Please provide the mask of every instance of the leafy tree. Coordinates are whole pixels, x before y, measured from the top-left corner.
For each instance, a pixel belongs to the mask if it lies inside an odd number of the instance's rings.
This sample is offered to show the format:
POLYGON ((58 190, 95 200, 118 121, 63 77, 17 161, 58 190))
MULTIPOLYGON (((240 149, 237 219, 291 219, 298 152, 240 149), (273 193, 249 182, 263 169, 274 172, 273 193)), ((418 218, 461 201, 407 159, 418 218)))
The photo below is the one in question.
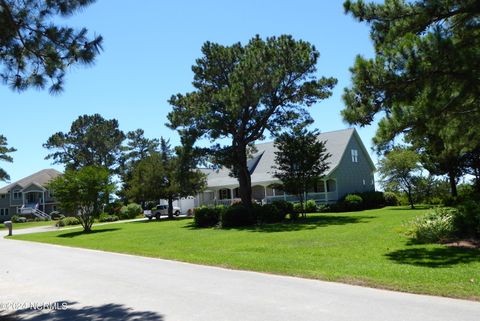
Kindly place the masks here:
POLYGON ((200 172, 192 168, 187 168, 181 165, 180 157, 175 155, 169 144, 165 139, 160 138, 160 151, 150 153, 150 155, 135 164, 130 181, 128 183, 127 195, 144 204, 147 201, 157 201, 161 199, 167 200, 168 204, 168 212, 169 218, 173 218, 173 201, 184 196, 194 195, 204 188, 205 184, 205 176, 200 172))
POLYGON ((239 193, 243 204, 251 209, 252 203, 251 179, 247 164, 249 147, 257 140, 261 139, 269 132, 275 134, 283 127, 290 127, 311 117, 303 106, 310 106, 322 99, 329 97, 336 82, 334 78, 316 78, 316 65, 319 53, 310 43, 294 39, 290 36, 284 35, 278 37, 271 37, 264 40, 257 36, 243 46, 239 42, 229 47, 207 41, 202 48, 203 55, 192 68, 194 75, 193 85, 195 90, 184 95, 180 94, 171 97, 170 102, 174 110, 168 114, 169 126, 174 129, 179 129, 181 134, 190 135, 196 139, 206 138, 212 141, 225 138, 230 140, 228 147, 215 144, 206 149, 207 153, 213 156, 213 162, 229 168, 233 176, 237 177, 239 182, 239 193))
POLYGON ((128 132, 126 136, 127 140, 127 145, 123 149, 124 153, 125 154, 121 157, 127 161, 134 162, 144 159, 152 153, 152 152, 157 150, 159 146, 159 139, 151 139, 144 137, 144 129, 136 129, 138 130, 128 132))
POLYGON ((90 232, 95 218, 99 217, 104 205, 108 204, 108 195, 114 191, 114 186, 110 180, 110 174, 108 170, 102 167, 91 166, 87 166, 77 170, 66 170, 64 174, 54 179, 49 183, 49 187, 54 193, 56 198, 63 209, 77 215, 85 232, 90 232))
POLYGON ((403 133, 406 133, 406 143, 412 143, 408 140, 426 134, 435 135, 441 139, 449 149, 453 148, 461 153, 472 151, 472 144, 480 140, 480 133, 477 129, 480 117, 477 99, 480 93, 480 35, 479 20, 480 8, 477 0, 421 0, 414 2, 399 0, 385 0, 384 3, 366 3, 362 1, 346 1, 343 7, 359 21, 366 21, 371 27, 371 36, 374 43, 375 59, 357 58, 352 69, 352 87, 345 90, 344 99, 346 107, 342 112, 343 117, 350 123, 364 125, 370 124, 378 113, 384 113, 374 140, 379 150, 391 149, 394 138, 403 133))
POLYGON ((447 199, 450 194, 450 186, 449 182, 443 179, 435 178, 432 174, 427 176, 420 176, 416 177, 413 182, 413 197, 416 203, 422 202, 429 204, 436 200, 443 200, 447 199))
MULTIPOLYGON (((13 147, 8 147, 7 142, 7 138, 2 135, 0 135, 0 160, 8 162, 12 162, 13 158, 7 154, 17 151, 13 147)), ((4 169, 0 168, 0 181, 6 181, 10 179, 9 175, 8 174, 4 169)))
POLYGON ((472 175, 474 179, 473 184, 475 190, 479 195, 480 193, 480 146, 476 148, 465 154, 463 159, 465 163, 466 169, 466 173, 472 175))
POLYGON ((126 185, 126 196, 143 205, 148 201, 154 201, 156 202, 163 197, 163 187, 165 183, 164 178, 166 176, 161 156, 159 152, 154 152, 143 159, 138 161, 134 166, 130 177, 126 185))
POLYGON ((58 25, 58 18, 70 16, 94 2, 94 0, 25 0, 21 1, 15 0, 0 0, 0 63, 3 67, 0 76, 12 89, 21 91, 31 87, 43 89, 50 79, 49 92, 58 94, 63 88, 65 74, 68 67, 79 64, 86 65, 91 65, 102 48, 102 36, 96 36, 90 39, 87 35, 87 29, 83 28, 79 30, 70 27, 58 25))
POLYGON ((402 147, 397 147, 386 153, 384 158, 379 161, 378 171, 385 189, 388 190, 400 190, 406 193, 412 209, 414 208, 414 199, 413 194, 415 183, 419 175, 418 173, 421 169, 419 156, 415 151, 402 147))
POLYGON ((328 169, 329 167, 327 160, 331 155, 326 152, 325 143, 318 140, 319 130, 308 131, 304 126, 296 126, 289 132, 284 132, 277 137, 274 144, 277 149, 275 156, 276 170, 274 176, 282 181, 282 189, 288 193, 296 195, 300 201, 302 213, 305 215, 304 202, 308 192, 308 187, 316 184, 328 169))
POLYGON ((55 164, 64 164, 67 169, 78 169, 84 166, 98 166, 107 168, 113 171, 118 166, 121 153, 121 145, 125 138, 124 133, 119 129, 118 121, 114 119, 108 121, 98 114, 92 115, 83 115, 73 122, 68 133, 58 132, 51 136, 43 146, 48 149, 55 151, 47 156, 46 159, 53 159, 55 164))
POLYGON ((120 164, 119 171, 120 176, 123 183, 123 188, 119 193, 119 197, 126 198, 125 192, 129 189, 128 183, 132 178, 132 173, 135 166, 138 162, 146 158, 154 152, 158 150, 159 144, 159 140, 146 138, 142 129, 137 129, 137 130, 128 132, 126 136, 127 140, 126 146, 121 147, 122 153, 119 160, 120 164))

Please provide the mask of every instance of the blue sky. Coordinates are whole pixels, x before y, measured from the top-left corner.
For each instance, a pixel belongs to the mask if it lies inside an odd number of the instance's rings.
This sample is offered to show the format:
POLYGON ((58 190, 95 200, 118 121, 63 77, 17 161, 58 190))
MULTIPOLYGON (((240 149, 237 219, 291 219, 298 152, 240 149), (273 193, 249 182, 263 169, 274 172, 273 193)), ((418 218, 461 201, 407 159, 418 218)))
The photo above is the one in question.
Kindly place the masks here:
MULTIPOLYGON (((71 124, 79 115, 98 113, 104 117, 118 119, 122 130, 127 131, 142 128, 150 138, 163 136, 171 139, 173 146, 179 142, 175 132, 165 127, 166 115, 171 109, 167 101, 172 94, 184 93, 192 89, 191 83, 193 76, 191 66, 200 55, 200 47, 206 40, 228 45, 239 41, 245 43, 256 34, 263 37, 286 34, 311 42, 321 54, 318 64, 318 76, 333 76, 339 80, 332 97, 310 108, 316 127, 323 131, 338 130, 349 126, 341 120, 340 111, 343 107, 341 97, 344 88, 350 85, 350 68, 356 55, 374 56, 367 25, 356 22, 343 12, 343 0, 325 1, 312 0, 238 1, 168 1, 146 0, 140 1, 126 0, 114 1, 100 0, 64 22, 69 25, 88 28, 91 33, 101 34, 104 38, 104 50, 93 67, 73 67, 67 76, 64 94, 52 96, 46 91, 31 90, 19 94, 4 86, 0 86, 1 106, 1 118, 0 133, 6 136, 10 145, 18 149, 13 155, 14 163, 0 163, 14 181, 42 169, 51 167, 63 170, 62 166, 52 165, 50 160, 43 160, 48 153, 41 145, 56 131, 68 131, 71 124)), ((367 148, 371 148, 371 140, 376 128, 375 124, 364 128, 357 128, 367 148)))

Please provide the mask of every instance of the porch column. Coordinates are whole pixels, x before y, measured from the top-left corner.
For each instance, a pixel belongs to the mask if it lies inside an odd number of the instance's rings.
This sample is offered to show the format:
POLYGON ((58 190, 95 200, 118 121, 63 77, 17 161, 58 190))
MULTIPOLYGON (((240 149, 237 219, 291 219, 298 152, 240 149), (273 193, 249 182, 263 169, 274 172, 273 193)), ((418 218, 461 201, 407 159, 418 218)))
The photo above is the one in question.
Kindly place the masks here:
POLYGON ((272 188, 272 194, 275 198, 276 195, 275 190, 276 189, 272 188))
POLYGON ((324 184, 325 198, 325 203, 328 203, 328 194, 327 185, 327 181, 325 180, 323 180, 324 184))
POLYGON ((234 192, 235 188, 230 188, 230 198, 232 204, 233 202, 234 196, 234 192))
POLYGON ((286 201, 286 193, 284 190, 283 194, 284 198, 284 201, 286 201))
POLYGON ((42 211, 46 213, 45 204, 45 191, 43 191, 43 199, 42 197, 43 207, 42 205, 43 210, 42 211))

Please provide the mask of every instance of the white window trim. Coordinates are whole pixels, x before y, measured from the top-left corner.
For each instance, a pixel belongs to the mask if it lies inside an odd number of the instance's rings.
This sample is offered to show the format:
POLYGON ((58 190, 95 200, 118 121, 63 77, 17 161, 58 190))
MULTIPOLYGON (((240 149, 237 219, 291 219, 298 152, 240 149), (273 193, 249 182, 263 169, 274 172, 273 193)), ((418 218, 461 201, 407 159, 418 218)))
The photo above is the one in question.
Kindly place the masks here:
POLYGON ((358 150, 356 149, 351 149, 352 162, 354 163, 358 163, 358 150))

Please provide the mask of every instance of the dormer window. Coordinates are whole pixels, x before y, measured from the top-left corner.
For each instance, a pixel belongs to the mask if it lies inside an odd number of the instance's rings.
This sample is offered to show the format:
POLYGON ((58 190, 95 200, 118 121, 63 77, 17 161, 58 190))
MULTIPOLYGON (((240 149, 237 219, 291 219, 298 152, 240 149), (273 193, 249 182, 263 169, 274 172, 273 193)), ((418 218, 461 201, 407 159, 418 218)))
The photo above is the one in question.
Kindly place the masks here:
POLYGON ((351 150, 352 162, 354 163, 358 163, 358 150, 354 149, 351 150))

